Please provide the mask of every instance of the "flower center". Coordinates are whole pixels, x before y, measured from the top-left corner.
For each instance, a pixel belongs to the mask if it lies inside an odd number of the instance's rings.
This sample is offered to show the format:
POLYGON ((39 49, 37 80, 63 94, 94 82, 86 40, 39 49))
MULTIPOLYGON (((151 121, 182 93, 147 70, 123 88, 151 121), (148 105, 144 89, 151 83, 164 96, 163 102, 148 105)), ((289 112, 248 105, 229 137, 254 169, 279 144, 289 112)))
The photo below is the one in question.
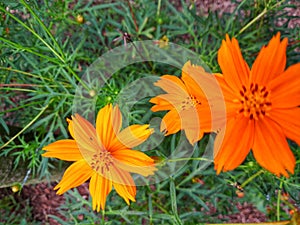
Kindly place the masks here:
POLYGON ((113 160, 111 155, 110 152, 109 152, 105 150, 101 150, 101 151, 97 153, 92 156, 91 168, 102 175, 106 174, 110 169, 110 168, 113 164, 113 160))
POLYGON ((239 101, 241 105, 241 110, 240 108, 239 113, 243 113, 245 117, 249 117, 252 121, 252 119, 258 120, 259 118, 263 118, 271 108, 270 93, 265 86, 260 86, 256 84, 251 83, 250 88, 247 89, 243 84, 242 89, 241 91, 240 89, 240 97, 238 101, 239 101))
POLYGON ((201 101, 199 100, 194 96, 190 95, 191 96, 187 96, 181 103, 181 110, 186 110, 193 107, 196 107, 197 105, 201 105, 201 101))

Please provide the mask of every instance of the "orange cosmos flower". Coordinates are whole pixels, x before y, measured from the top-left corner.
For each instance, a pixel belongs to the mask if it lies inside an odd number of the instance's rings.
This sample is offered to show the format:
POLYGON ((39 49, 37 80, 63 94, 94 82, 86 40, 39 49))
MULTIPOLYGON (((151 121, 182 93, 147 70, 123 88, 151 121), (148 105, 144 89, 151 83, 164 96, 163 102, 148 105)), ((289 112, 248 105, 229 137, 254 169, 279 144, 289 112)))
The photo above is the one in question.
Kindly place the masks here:
POLYGON ((72 115, 72 120, 68 120, 69 124, 68 128, 71 135, 74 140, 69 139, 57 141, 43 148, 47 152, 42 155, 45 157, 53 157, 68 161, 75 161, 65 172, 62 179, 54 189, 58 189, 57 194, 62 194, 68 190, 82 184, 90 178, 89 188, 93 201, 93 210, 99 211, 104 209, 107 195, 109 194, 113 187, 120 196, 129 204, 129 200, 135 201, 136 191, 136 186, 129 172, 137 173, 145 176, 152 175, 156 169, 153 160, 145 154, 139 151, 130 149, 145 141, 149 137, 152 132, 148 125, 133 125, 121 130, 122 120, 121 113, 117 105, 114 107, 110 104, 100 110, 97 116, 95 129, 92 124, 78 114, 72 115))
MULTIPOLYGON (((181 78, 171 75, 164 75, 154 84, 163 89, 166 93, 162 94, 150 99, 150 102, 156 104, 150 109, 153 111, 170 111, 162 118, 161 131, 165 132, 165 136, 176 133, 181 130, 184 130, 187 138, 192 145, 203 137, 204 132, 210 132, 212 129, 212 115, 210 98, 218 93, 218 87, 214 77, 208 73, 200 66, 192 65, 189 60, 182 68, 182 74, 181 78)), ((216 107, 219 104, 215 104, 216 107)))
POLYGON ((258 163, 263 167, 278 176, 283 175, 287 177, 289 176, 288 172, 293 173, 295 165, 295 157, 290 149, 286 138, 293 140, 300 146, 300 63, 291 66, 285 70, 286 62, 286 49, 288 40, 285 37, 281 42, 279 33, 271 39, 268 45, 263 47, 252 66, 251 71, 243 58, 237 40, 226 35, 226 40, 223 41, 218 53, 218 61, 222 71, 223 75, 215 74, 223 91, 227 112, 227 116, 226 129, 222 129, 220 134, 217 135, 215 145, 215 157, 214 161, 217 172, 232 170, 242 163, 251 149, 258 163))

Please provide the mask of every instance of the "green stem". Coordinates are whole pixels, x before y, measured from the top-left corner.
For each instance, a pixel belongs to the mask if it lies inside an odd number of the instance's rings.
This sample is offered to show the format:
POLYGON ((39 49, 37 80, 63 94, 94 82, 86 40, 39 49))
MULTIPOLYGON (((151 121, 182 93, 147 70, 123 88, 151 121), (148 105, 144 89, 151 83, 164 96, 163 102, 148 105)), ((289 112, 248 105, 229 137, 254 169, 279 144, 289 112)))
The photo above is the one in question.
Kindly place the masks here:
POLYGON ((20 24, 30 32, 44 44, 58 59, 64 63, 65 63, 65 60, 55 51, 53 47, 48 44, 45 40, 32 29, 24 23, 11 13, 7 11, 2 7, 0 7, 0 10, 7 14, 20 24))
POLYGON ((161 0, 158 0, 157 11, 157 16, 161 15, 160 14, 161 4, 161 0))
POLYGON ((264 10, 257 16, 253 19, 240 30, 238 34, 241 34, 242 33, 247 29, 258 20, 268 12, 266 8, 264 8, 264 10))
POLYGON ((36 101, 33 103, 31 102, 27 104, 23 104, 20 106, 16 106, 16 107, 1 111, 1 113, 4 113, 13 112, 23 108, 27 108, 30 107, 35 104, 39 104, 45 102, 43 101, 36 101))
POLYGON ((34 51, 33 48, 27 47, 21 45, 6 39, 2 37, 0 37, 0 41, 4 42, 8 47, 11 47, 17 50, 23 52, 21 51, 26 51, 32 54, 36 55, 40 57, 56 64, 58 64, 58 62, 56 58, 48 57, 48 56, 38 52, 34 51))
POLYGON ((0 150, 7 146, 9 144, 20 135, 32 125, 45 111, 49 106, 52 103, 53 99, 52 99, 33 119, 20 131, 13 137, 4 144, 5 145, 0 146, 0 150))
POLYGON ((128 4, 131 15, 133 20, 136 31, 137 33, 139 29, 137 23, 134 13, 132 9, 132 6, 129 0, 127 0, 127 4, 128 4))
POLYGON ((255 178, 261 174, 264 173, 264 170, 261 170, 259 171, 250 177, 245 181, 241 184, 241 187, 244 187, 249 183, 255 178))
POLYGON ((68 65, 67 65, 66 69, 67 67, 67 69, 75 78, 86 90, 90 90, 90 89, 84 81, 82 81, 75 71, 68 65))
POLYGON ((183 224, 178 214, 177 202, 176 191, 175 183, 173 178, 171 177, 170 176, 171 181, 170 179, 170 190, 171 206, 174 218, 174 223, 178 225, 183 225, 183 224))
MULTIPOLYGON (((13 69, 9 67, 0 67, 0 70, 5 70, 14 72, 29 76, 36 77, 34 78, 39 78, 40 80, 41 76, 39 75, 37 75, 30 73, 15 69, 13 69)), ((68 71, 82 84, 84 88, 88 90, 89 89, 87 85, 83 82, 81 80, 71 67, 67 66, 68 71)), ((43 77, 41 78, 45 80, 51 81, 51 79, 43 77)), ((59 82, 65 85, 66 88, 68 85, 67 83, 59 82)), ((36 85, 34 86, 39 86, 37 85, 36 85)))
POLYGON ((11 91, 9 90, 24 92, 32 93, 36 93, 37 91, 33 89, 18 88, 17 87, 11 88, 13 87, 8 87, 2 86, 1 88, 2 90, 6 90, 11 91))
POLYGON ((29 6, 26 2, 27 1, 21 0, 21 2, 26 8, 34 17, 38 22, 43 29, 51 39, 56 46, 63 58, 65 58, 65 56, 61 48, 60 47, 60 46, 50 31, 40 19, 36 14, 29 6))
POLYGON ((156 201, 153 202, 154 205, 160 210, 164 213, 169 215, 168 209, 167 211, 163 206, 158 203, 160 200, 159 198, 155 198, 153 197, 156 201))
POLYGON ((205 158, 197 157, 195 158, 182 158, 170 159, 166 159, 165 162, 172 162, 187 161, 191 160, 202 161, 206 161, 213 162, 213 160, 205 158))
MULTIPOLYGON (((290 221, 279 221, 277 222, 271 222, 255 223, 226 223, 226 225, 240 225, 244 224, 249 225, 289 225, 290 223, 290 221)), ((224 225, 223 223, 221 224, 217 223, 219 224, 210 224, 206 223, 205 225, 224 225)))
POLYGON ((276 207, 277 221, 281 220, 280 219, 280 208, 281 194, 283 185, 283 181, 281 179, 280 183, 277 197, 277 205, 276 207))
MULTIPOLYGON (((0 67, 0 70, 4 70, 13 72, 22 74, 28 76, 32 76, 30 77, 38 78, 39 80, 40 76, 35 74, 34 74, 20 70, 11 68, 12 67, 0 67)), ((42 78, 45 80, 51 81, 51 79, 47 78, 42 78)))
MULTIPOLYGON (((5 8, 1 7, 0 6, 0 10, 7 14, 26 29, 30 32, 38 39, 66 66, 67 70, 73 75, 78 82, 82 84, 83 87, 87 90, 89 90, 88 86, 84 83, 73 69, 69 66, 64 58, 66 58, 65 57, 62 52, 62 56, 49 44, 38 34, 32 29, 15 16, 11 13, 7 11, 6 10, 5 8)), ((35 17, 38 21, 42 27, 46 32, 49 36, 49 32, 50 34, 50 39, 55 40, 54 38, 48 29, 46 27, 38 17, 34 14, 35 17)), ((34 52, 29 48, 22 46, 22 48, 29 52, 37 55, 41 57, 45 57, 42 54, 34 52)), ((12 45, 17 49, 21 46, 14 46, 17 45, 13 43, 0 37, 0 40, 7 42, 12 45)), ((29 10, 30 7, 27 4, 28 11, 33 12, 31 9, 29 10)), ((58 47, 58 43, 55 41, 55 43, 58 47)), ((61 51, 60 47, 57 48, 61 51)), ((56 62, 53 60, 49 60, 54 62, 56 62)))
POLYGON ((101 218, 101 224, 105 225, 103 224, 105 224, 105 210, 101 210, 102 217, 101 218))
MULTIPOLYGON (((258 15, 254 18, 240 30, 238 34, 241 34, 242 33, 247 29, 258 20, 265 15, 268 11, 268 9, 266 6, 263 11, 258 15)), ((277 3, 271 7, 269 9, 272 9, 276 7, 282 3, 283 1, 284 3, 284 0, 282 1, 277 3)))

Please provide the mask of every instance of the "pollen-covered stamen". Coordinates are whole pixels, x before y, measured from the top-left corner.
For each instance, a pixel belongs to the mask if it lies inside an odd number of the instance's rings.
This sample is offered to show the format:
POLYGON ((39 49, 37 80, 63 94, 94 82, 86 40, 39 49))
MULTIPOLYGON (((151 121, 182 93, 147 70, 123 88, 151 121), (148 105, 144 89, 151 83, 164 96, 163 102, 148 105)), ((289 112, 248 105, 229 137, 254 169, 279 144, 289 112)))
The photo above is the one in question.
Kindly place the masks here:
POLYGON ((110 168, 113 164, 113 159, 110 153, 111 152, 109 152, 105 150, 101 150, 101 151, 97 153, 92 156, 91 168, 102 175, 106 174, 110 169, 110 168))
POLYGON ((256 84, 251 83, 250 88, 246 88, 243 84, 241 91, 240 89, 240 96, 239 101, 241 105, 241 107, 239 111, 239 113, 243 113, 246 117, 257 120, 264 117, 271 108, 270 93, 265 86, 260 86, 256 84))
POLYGON ((194 96, 191 95, 187 97, 181 102, 181 110, 186 110, 190 108, 195 107, 198 105, 201 105, 201 101, 194 96))

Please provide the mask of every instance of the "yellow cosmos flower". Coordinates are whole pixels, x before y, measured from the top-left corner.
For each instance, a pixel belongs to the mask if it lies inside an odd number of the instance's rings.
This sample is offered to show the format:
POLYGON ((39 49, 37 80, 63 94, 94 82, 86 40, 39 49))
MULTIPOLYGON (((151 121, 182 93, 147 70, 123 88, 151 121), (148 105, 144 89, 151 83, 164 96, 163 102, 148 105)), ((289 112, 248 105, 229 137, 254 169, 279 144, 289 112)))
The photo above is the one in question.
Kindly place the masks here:
POLYGON ((286 49, 288 41, 285 37, 281 42, 279 33, 271 39, 268 45, 263 47, 252 66, 251 71, 243 58, 237 40, 233 37, 231 41, 228 35, 223 41, 218 53, 218 62, 221 68, 223 75, 219 74, 216 75, 223 91, 227 112, 227 117, 226 128, 221 130, 221 133, 217 135, 215 145, 215 157, 214 162, 217 173, 234 169, 243 162, 251 149, 258 163, 263 167, 278 176, 283 175, 287 177, 294 172, 295 164, 295 158, 288 145, 287 138, 294 141, 300 146, 300 63, 294 64, 285 70, 286 64, 286 49))
POLYGON ((139 151, 130 149, 145 141, 152 134, 152 129, 149 129, 149 125, 133 125, 121 130, 122 122, 122 116, 118 106, 113 107, 110 103, 100 110, 97 116, 95 129, 91 123, 79 115, 72 116, 72 120, 68 120, 69 124, 68 129, 73 139, 59 140, 43 148, 47 152, 42 155, 45 157, 54 157, 62 160, 71 161, 75 161, 65 172, 61 180, 54 189, 58 189, 57 194, 62 194, 68 190, 82 184, 90 178, 89 188, 92 199, 93 210, 99 211, 105 209, 106 197, 111 191, 113 187, 120 196, 129 204, 129 200, 135 201, 136 191, 136 187, 133 179, 130 174, 131 172, 140 174, 144 176, 152 175, 156 169, 153 160, 145 154, 139 151))
POLYGON ((212 120, 209 98, 210 94, 207 92, 217 92, 217 90, 213 88, 214 80, 215 78, 204 70, 201 66, 192 65, 189 60, 182 68, 182 74, 181 78, 171 75, 164 75, 154 84, 167 92, 150 99, 150 102, 156 104, 150 109, 153 111, 168 111, 166 115, 163 117, 161 125, 161 131, 165 132, 165 136, 176 133, 181 130, 184 130, 187 138, 190 143, 193 144, 202 138, 204 133, 212 131, 211 118, 212 120), (203 90, 204 86, 209 87, 208 90, 203 90))
POLYGON ((159 46, 160 48, 164 48, 168 47, 169 43, 169 39, 165 34, 159 41, 159 46))

